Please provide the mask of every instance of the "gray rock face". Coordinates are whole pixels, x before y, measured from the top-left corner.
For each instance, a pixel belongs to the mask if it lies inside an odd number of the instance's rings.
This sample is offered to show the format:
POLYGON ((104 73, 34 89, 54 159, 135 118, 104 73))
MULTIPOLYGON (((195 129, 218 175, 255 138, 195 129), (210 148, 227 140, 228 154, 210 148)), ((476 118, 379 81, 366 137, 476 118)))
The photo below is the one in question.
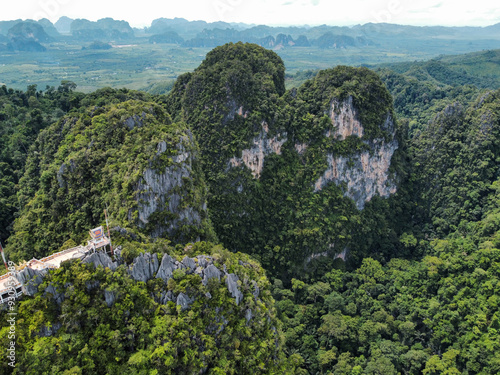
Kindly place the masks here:
MULTIPOLYGON (((51 283, 45 290, 45 293, 52 294, 56 303, 59 305, 64 301, 65 297, 64 293, 59 293, 56 289, 51 283)), ((69 286, 68 283, 65 287, 67 288, 69 286)))
POLYGON ((195 260, 186 256, 186 257, 183 258, 182 263, 186 268, 187 269, 187 273, 191 273, 195 270, 196 266, 196 264, 195 260))
POLYGON ((176 304, 181 306, 181 310, 183 311, 187 309, 192 302, 194 302, 194 299, 192 299, 188 296, 185 294, 181 292, 177 297, 176 304))
POLYGON ((254 178, 259 179, 259 178, 264 166, 264 160, 267 155, 274 153, 280 155, 282 145, 286 142, 287 138, 286 132, 271 138, 267 136, 269 131, 268 124, 264 122, 262 124, 262 130, 258 137, 257 137, 252 140, 252 147, 249 149, 242 150, 242 158, 234 157, 229 160, 229 167, 239 167, 244 165, 250 169, 254 178))
POLYGON ((249 323, 253 316, 252 310, 251 309, 247 309, 245 315, 245 319, 246 317, 247 325, 249 323))
POLYGON ((200 255, 196 257, 198 262, 198 265, 203 268, 206 268, 208 264, 212 262, 212 258, 207 256, 201 255, 200 255))
POLYGON ((257 282, 254 280, 252 280, 252 284, 254 288, 254 290, 253 294, 255 299, 257 300, 258 296, 259 298, 260 292, 260 288, 258 286, 257 282))
POLYGON ((16 277, 18 281, 22 283, 24 293, 30 296, 35 295, 38 291, 38 287, 43 281, 43 279, 47 272, 47 269, 41 270, 36 270, 26 267, 22 271, 18 273, 16 277))
POLYGON ((221 274, 222 274, 220 270, 212 264, 209 264, 203 272, 203 277, 202 281, 203 285, 207 286, 208 282, 209 279, 213 278, 217 278, 218 281, 220 281, 221 274))
POLYGON ((146 282, 153 278, 154 273, 156 273, 159 267, 157 256, 156 254, 151 255, 150 253, 143 253, 134 259, 133 264, 130 266, 129 271, 130 275, 135 279, 133 280, 146 282))
MULTIPOLYGON (((389 134, 389 142, 384 138, 362 141, 369 147, 368 151, 359 152, 352 155, 346 156, 327 154, 328 168, 320 178, 314 183, 314 191, 320 191, 328 183, 333 182, 338 185, 345 185, 344 195, 354 200, 358 209, 362 210, 366 202, 370 201, 375 195, 387 197, 396 192, 396 184, 389 174, 389 169, 392 157, 399 145, 395 135, 395 125, 389 113, 381 128, 389 134)), ((358 119, 357 111, 353 106, 352 98, 350 97, 342 103, 333 100, 330 115, 336 131, 326 133, 326 137, 334 137, 339 140, 343 140, 349 136, 363 137, 364 129, 358 119)))
POLYGON ((113 262, 109 256, 103 252, 95 252, 85 257, 82 262, 85 263, 89 263, 93 264, 96 268, 100 266, 104 268, 108 268, 113 271, 117 268, 118 264, 115 262, 113 262))
POLYGON ((236 300, 236 304, 239 305, 240 301, 243 299, 243 295, 241 291, 239 289, 237 282, 239 280, 238 276, 232 273, 226 275, 226 284, 230 293, 236 300))
MULTIPOLYGON (((185 181, 193 181, 192 170, 193 162, 196 157, 190 150, 194 142, 192 134, 188 132, 188 136, 182 136, 180 141, 173 150, 169 150, 165 141, 160 142, 157 148, 156 159, 166 152, 174 152, 174 156, 170 157, 171 163, 161 171, 154 168, 151 161, 150 167, 145 170, 137 188, 139 192, 136 197, 138 204, 138 225, 145 228, 150 222, 151 215, 156 214, 154 225, 150 233, 151 237, 159 237, 165 234, 172 237, 182 225, 201 226, 202 216, 205 216, 206 204, 196 208, 191 205, 184 203, 189 192, 193 187, 185 186, 185 181)), ((129 211, 129 220, 132 220, 132 211, 129 211)))
POLYGON ((156 278, 160 278, 164 280, 166 282, 172 277, 173 273, 173 271, 177 268, 175 264, 175 262, 170 255, 166 254, 162 257, 162 261, 157 273, 156 278))
POLYGON ((125 125, 131 130, 135 127, 141 127, 143 124, 143 122, 146 117, 146 113, 142 111, 141 116, 135 115, 126 119, 124 122, 125 125))
POLYGON ((87 291, 91 291, 91 290, 96 288, 99 287, 100 283, 99 281, 95 280, 94 281, 90 281, 86 282, 86 287, 87 291))
POLYGON ((116 298, 115 294, 112 291, 106 290, 105 289, 104 294, 105 301, 108 307, 111 307, 114 303, 116 299, 116 298))

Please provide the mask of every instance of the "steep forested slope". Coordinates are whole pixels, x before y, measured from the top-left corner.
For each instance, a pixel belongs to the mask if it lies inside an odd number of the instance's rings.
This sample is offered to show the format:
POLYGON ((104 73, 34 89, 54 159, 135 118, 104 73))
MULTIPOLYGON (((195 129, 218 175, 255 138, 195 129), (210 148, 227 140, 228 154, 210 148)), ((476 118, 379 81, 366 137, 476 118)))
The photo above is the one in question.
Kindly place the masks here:
MULTIPOLYGON (((19 303, 16 309, 16 369, 9 367, 6 349, 0 353, 0 372, 33 375, 80 374, 247 374, 292 373, 293 363, 289 366, 283 354, 280 323, 277 319, 269 283, 262 268, 246 255, 233 253, 208 243, 199 242, 192 246, 175 249, 164 244, 148 247, 154 254, 142 254, 129 265, 117 258, 119 265, 104 255, 95 254, 83 262, 64 263, 61 268, 45 276, 39 287, 40 293, 19 303)), ((9 328, 2 326, 0 333, 0 342, 6 348, 9 344, 9 328)), ((0 316, 5 322, 8 318, 6 312, 2 311, 0 316)))
POLYGON ((14 225, 15 234, 9 239, 9 253, 15 260, 28 259, 34 256, 41 257, 59 248, 69 237, 79 243, 85 238, 87 230, 102 222, 106 205, 111 209, 115 222, 122 226, 136 228, 153 237, 167 235, 173 240, 187 242, 202 238, 215 238, 206 214, 205 189, 202 173, 199 169, 197 146, 189 130, 181 123, 172 123, 168 114, 156 104, 142 100, 116 100, 120 103, 89 107, 81 113, 70 114, 60 120, 40 134, 26 163, 26 172, 20 182, 19 203, 23 208, 14 225))
POLYGON ((339 374, 497 374, 500 370, 498 335, 500 314, 498 300, 500 289, 500 221, 499 170, 500 152, 498 132, 500 128, 499 95, 498 91, 488 94, 464 108, 458 104, 450 106, 437 115, 411 142, 409 178, 402 186, 409 214, 401 217, 409 220, 412 229, 402 235, 399 241, 411 252, 424 255, 421 260, 395 259, 382 263, 366 257, 359 268, 349 272, 334 269, 308 281, 304 277, 293 279, 291 291, 279 279, 274 280, 274 292, 280 317, 283 322, 288 353, 299 353, 304 361, 304 373, 339 374))
POLYGON ((372 241, 394 241, 396 235, 383 219, 389 205, 376 197, 387 197, 396 192, 398 163, 391 164, 391 160, 397 160, 404 143, 395 120, 390 96, 378 77, 367 69, 340 67, 322 72, 297 90, 284 91, 284 66, 276 55, 258 46, 239 43, 215 48, 200 67, 192 73, 180 77, 166 101, 167 106, 175 117, 184 120, 192 128, 200 143, 203 167, 210 190, 208 204, 215 229, 221 241, 229 248, 245 251, 260 259, 267 270, 288 275, 294 268, 300 269, 311 260, 328 254, 342 256, 350 249, 355 255, 374 248, 372 241), (368 224, 380 220, 385 234, 373 234, 381 228, 368 224), (357 236, 362 236, 368 241, 360 245, 357 236))
POLYGON ((51 88, 43 92, 37 89, 36 85, 29 86, 26 92, 6 88, 5 86, 0 87, 0 161, 1 165, 0 172, 0 240, 5 241, 11 232, 14 215, 18 209, 15 187, 24 171, 28 150, 42 129, 54 122, 72 108, 78 106, 83 94, 73 92, 74 86, 68 82, 63 82, 57 89, 51 88))
MULTIPOLYGON (((105 89, 89 95, 74 94, 68 82, 60 90, 30 95, 3 89, 2 144, 14 153, 2 153, 1 203, 10 210, 5 222, 20 208, 8 246, 8 255, 19 259, 45 255, 70 238, 81 243, 89 227, 102 224, 106 203, 112 212, 113 240, 121 249, 115 263, 103 256, 65 263, 59 270, 30 280, 32 293, 19 303, 19 373, 223 373, 370 374, 499 374, 500 214, 500 92, 438 81, 441 65, 409 67, 411 74, 434 73, 432 80, 382 69, 377 74, 365 68, 336 67, 312 75, 298 89, 284 90, 284 65, 277 55, 258 46, 238 43, 216 48, 196 71, 179 77, 169 96, 152 96, 134 91, 105 89), (185 244, 200 239, 217 239, 231 252, 209 243, 185 244), (35 99, 41 104, 40 122, 30 122, 36 115, 35 99)), ((8 330, 2 325, 0 339, 6 342, 8 330)))

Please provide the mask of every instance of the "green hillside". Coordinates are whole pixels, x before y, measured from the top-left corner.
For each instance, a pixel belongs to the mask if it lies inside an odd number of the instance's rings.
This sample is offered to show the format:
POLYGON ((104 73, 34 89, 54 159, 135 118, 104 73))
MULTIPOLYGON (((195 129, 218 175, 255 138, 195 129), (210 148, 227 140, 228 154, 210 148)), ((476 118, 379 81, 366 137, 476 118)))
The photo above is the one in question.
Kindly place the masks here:
MULTIPOLYGON (((500 259, 500 91, 491 77, 497 77, 495 51, 369 69, 342 66, 285 77, 285 63, 275 52, 250 43, 231 43, 213 49, 195 70, 179 76, 167 95, 168 85, 151 86, 161 94, 106 88, 89 94, 77 93, 73 82, 64 81, 58 89, 0 89, 0 231, 8 258, 21 262, 87 241, 88 229, 104 224, 104 208, 109 207, 115 255, 96 254, 63 263, 58 270, 40 271, 25 269, 20 273, 28 294, 16 301, 16 368, 11 368, 5 349, 0 355, 1 374, 319 374, 324 375, 385 374, 445 374, 492 375, 500 373, 499 319, 500 259), (299 86, 286 89, 285 83, 292 78, 299 86)), ((7 349, 11 342, 8 310, 0 308, 0 344, 7 349)))

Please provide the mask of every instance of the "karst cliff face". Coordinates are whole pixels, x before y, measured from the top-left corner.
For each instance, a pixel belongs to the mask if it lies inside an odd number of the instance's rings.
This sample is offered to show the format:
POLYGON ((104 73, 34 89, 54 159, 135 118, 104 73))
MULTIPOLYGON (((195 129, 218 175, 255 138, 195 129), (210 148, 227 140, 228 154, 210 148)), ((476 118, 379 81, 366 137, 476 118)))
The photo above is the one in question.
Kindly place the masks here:
POLYGON ((270 154, 275 154, 280 155, 282 146, 287 141, 286 132, 272 137, 268 137, 269 129, 267 123, 263 122, 262 125, 262 130, 259 136, 252 139, 252 148, 242 150, 242 154, 241 158, 237 157, 233 157, 229 161, 231 167, 239 167, 243 165, 250 169, 254 178, 259 178, 264 166, 265 157, 270 154))
POLYGON ((179 79, 167 100, 172 116, 183 120, 191 128, 200 148, 200 159, 209 190, 207 202, 210 218, 219 239, 227 248, 254 254, 270 272, 286 274, 291 267, 315 263, 317 254, 333 258, 348 248, 355 253, 357 244, 371 229, 359 224, 372 210, 365 210, 367 204, 379 197, 386 199, 397 191, 397 170, 393 162, 399 148, 399 135, 392 108, 392 98, 378 76, 366 68, 339 67, 322 71, 298 88, 286 91, 284 87, 284 65, 278 56, 258 46, 239 43, 219 47, 210 52, 197 70, 179 79))
MULTIPOLYGON (((139 226, 143 228, 149 228, 149 234, 153 237, 160 237, 164 235, 171 237, 187 235, 179 232, 181 228, 193 228, 200 229, 203 224, 203 220, 207 218, 207 210, 204 184, 198 176, 199 172, 194 168, 198 155, 192 133, 188 131, 174 144, 168 144, 164 141, 160 141, 157 146, 157 151, 149 165, 143 172, 137 187, 137 221, 139 226), (155 162, 163 157, 167 159, 166 165, 155 166, 155 162)), ((199 240, 199 236, 194 238, 187 237, 191 240, 199 240)), ((129 215, 130 220, 134 211, 130 210, 129 215)))
POLYGON ((206 186, 198 160, 199 152, 191 131, 182 123, 173 123, 165 110, 154 103, 141 100, 129 100, 121 103, 90 107, 84 111, 66 116, 40 134, 36 152, 28 160, 30 167, 24 178, 23 198, 25 205, 16 224, 16 233, 12 238, 13 246, 19 247, 26 243, 33 250, 31 256, 41 257, 57 249, 70 238, 77 243, 84 241, 90 228, 102 225, 106 208, 112 223, 154 238, 166 237, 175 242, 186 242, 213 238, 206 210, 206 186), (44 207, 40 211, 34 207, 44 207))
MULTIPOLYGON (((398 142, 395 136, 395 125, 389 112, 385 121, 380 127, 388 133, 388 141, 383 137, 364 141, 368 149, 361 152, 357 152, 347 156, 334 155, 333 153, 328 153, 327 158, 328 168, 320 178, 314 184, 315 191, 319 191, 327 184, 332 182, 342 187, 346 196, 354 200, 358 209, 363 209, 366 202, 370 201, 375 195, 387 197, 396 192, 396 183, 394 176, 390 176, 389 170, 392 157, 398 146, 398 142)), ((332 102, 331 109, 329 114, 335 129, 334 133, 330 131, 326 132, 327 137, 333 137, 341 141, 351 136, 362 138, 363 134, 363 126, 359 120, 357 112, 353 105, 352 96, 340 103, 336 100, 332 102)))

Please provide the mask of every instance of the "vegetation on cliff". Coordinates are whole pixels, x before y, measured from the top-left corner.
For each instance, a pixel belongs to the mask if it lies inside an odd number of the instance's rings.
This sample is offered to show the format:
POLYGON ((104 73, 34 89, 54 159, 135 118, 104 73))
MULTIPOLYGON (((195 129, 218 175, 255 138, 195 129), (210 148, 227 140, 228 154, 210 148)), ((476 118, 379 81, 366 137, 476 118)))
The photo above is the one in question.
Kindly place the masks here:
MULTIPOLYGON (((226 285, 228 276, 213 278, 204 283, 200 275, 187 268, 178 269, 165 279, 158 276, 145 282, 133 280, 129 270, 133 265, 122 264, 114 270, 76 261, 67 262, 59 269, 48 274, 39 287, 40 292, 32 298, 27 298, 17 305, 16 365, 13 374, 186 374, 205 373, 209 374, 292 373, 293 364, 284 358, 280 323, 277 319, 269 283, 262 268, 245 254, 235 254, 209 243, 200 242, 185 248, 157 244, 146 249, 161 258, 165 253, 180 261, 187 256, 198 260, 210 258, 214 266, 238 277, 238 287, 242 294, 241 301, 237 302, 226 285), (162 296, 171 293, 176 296, 185 295, 190 301, 189 306, 182 306, 174 301, 162 302, 162 296)), ((2 346, 8 347, 9 328, 2 328, 0 335, 2 346)), ((0 355, 2 371, 9 371, 5 349, 0 355)), ((6 314, 2 311, 1 318, 7 320, 6 314)))
MULTIPOLYGON (((142 374, 185 373, 408 374, 499 374, 500 185, 500 91, 492 91, 436 62, 376 73, 365 68, 338 67, 307 76, 308 80, 300 87, 285 91, 284 64, 277 55, 256 45, 237 43, 216 48, 195 71, 179 77, 169 95, 154 96, 133 91, 104 89, 89 95, 75 93, 71 82, 42 93, 31 87, 25 92, 1 89, 0 204, 7 209, 1 216, 9 257, 20 259, 49 254, 69 238, 81 243, 90 227, 103 223, 103 209, 109 204, 115 244, 123 246, 118 265, 102 268, 73 260, 45 277, 39 294, 19 302, 19 373, 133 373, 142 374), (149 252, 158 260, 168 253, 178 263, 195 261, 195 271, 178 265, 166 281, 152 276, 141 282, 134 270, 149 252), (211 257, 220 279, 204 283, 202 256, 211 257), (206 242, 185 243, 217 237, 228 251, 206 242), (17 215, 13 230, 7 227, 17 215)), ((0 337, 5 343, 8 329, 2 328, 0 337)))
MULTIPOLYGON (((364 68, 339 67, 322 72, 299 88, 284 93, 284 65, 276 55, 256 45, 237 43, 219 47, 210 52, 198 69, 179 78, 165 102, 174 117, 184 121, 192 128, 200 144, 203 168, 209 187, 208 205, 216 233, 225 246, 252 254, 270 271, 288 278, 318 254, 340 254, 348 247, 356 255, 368 249, 358 245, 357 236, 378 238, 381 233, 369 225, 374 221, 373 214, 381 216, 389 209, 388 203, 372 199, 377 208, 359 212, 351 199, 345 197, 348 189, 331 182, 318 191, 315 185, 328 168, 327 154, 352 160, 361 152, 374 152, 370 143, 379 138, 389 142, 402 137, 394 124, 396 136, 383 126, 394 119, 391 97, 376 74, 364 68), (331 135, 337 130, 329 113, 333 102, 342 103, 351 98, 356 118, 364 129, 364 134, 340 139, 331 135)), ((391 228, 390 235, 377 239, 397 245, 397 236, 391 228)), ((396 161, 390 171, 395 172, 399 167, 396 161)), ((326 258, 331 264, 332 258, 326 258)))

